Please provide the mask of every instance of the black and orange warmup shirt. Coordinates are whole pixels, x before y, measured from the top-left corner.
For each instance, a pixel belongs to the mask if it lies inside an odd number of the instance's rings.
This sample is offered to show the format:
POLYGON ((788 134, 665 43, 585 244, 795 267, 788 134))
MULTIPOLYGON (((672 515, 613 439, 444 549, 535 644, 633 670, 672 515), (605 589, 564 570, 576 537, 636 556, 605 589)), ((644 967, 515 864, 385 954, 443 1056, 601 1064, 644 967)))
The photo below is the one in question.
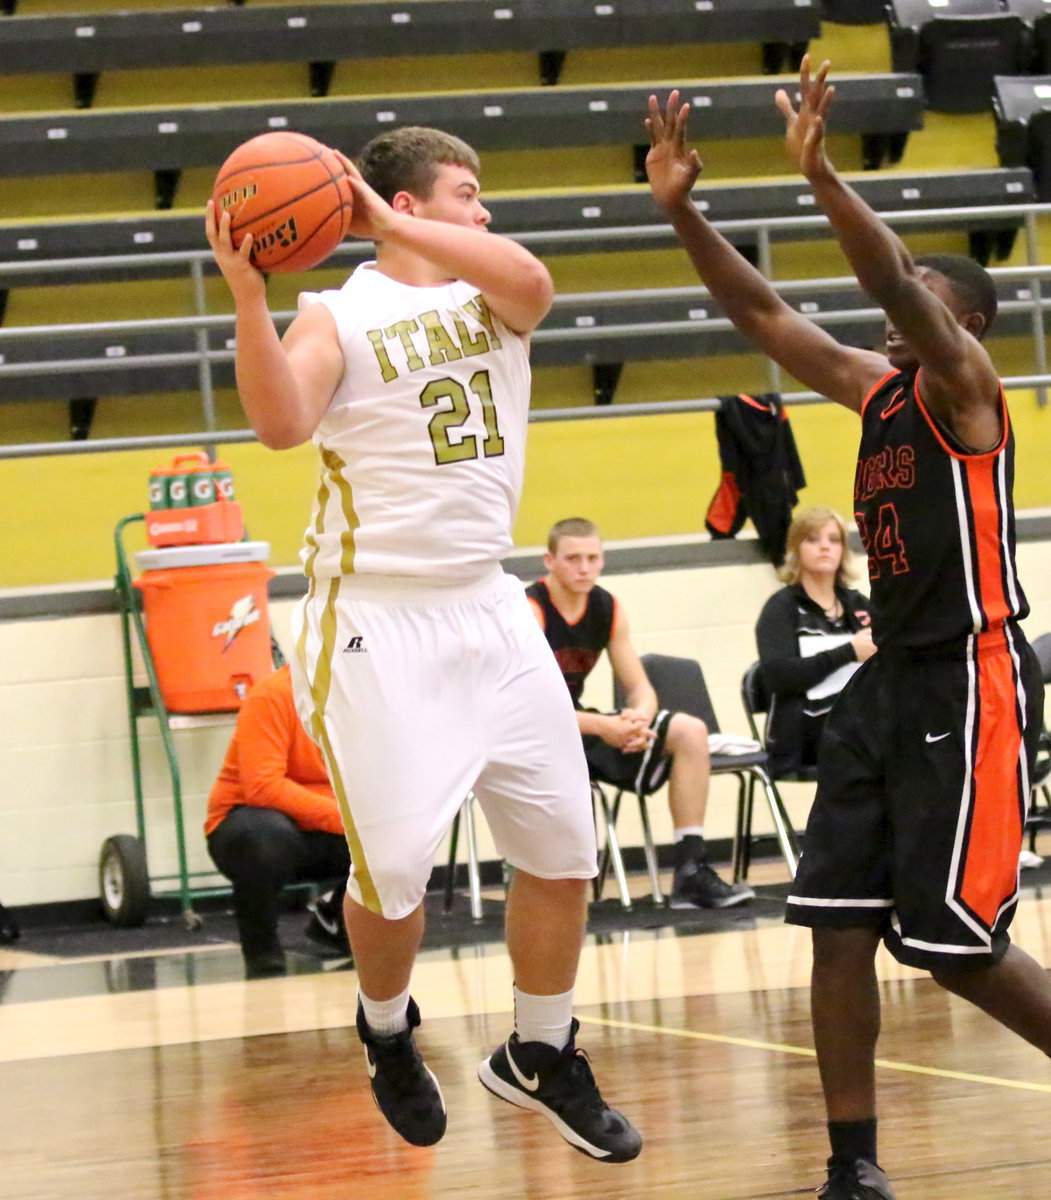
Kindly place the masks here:
POLYGON ((568 687, 575 707, 579 707, 586 678, 611 639, 616 622, 617 602, 611 593, 596 584, 588 594, 587 604, 583 616, 575 623, 568 623, 553 602, 544 580, 539 580, 525 589, 527 596, 542 616, 544 632, 568 687))

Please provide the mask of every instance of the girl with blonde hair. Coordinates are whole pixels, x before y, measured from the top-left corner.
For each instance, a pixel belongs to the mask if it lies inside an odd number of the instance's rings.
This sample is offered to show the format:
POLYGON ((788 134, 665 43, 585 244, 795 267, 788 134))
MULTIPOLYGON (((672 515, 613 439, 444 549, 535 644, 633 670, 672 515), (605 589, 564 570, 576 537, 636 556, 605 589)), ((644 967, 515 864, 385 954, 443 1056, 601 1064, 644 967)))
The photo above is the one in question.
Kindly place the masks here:
POLYGON ((813 778, 824 720, 853 670, 875 652, 870 629, 869 602, 866 596, 846 585, 852 573, 845 521, 837 512, 822 506, 810 506, 797 513, 788 529, 785 561, 778 574, 785 586, 768 599, 755 626, 762 684, 768 700, 767 745, 777 777, 813 778))

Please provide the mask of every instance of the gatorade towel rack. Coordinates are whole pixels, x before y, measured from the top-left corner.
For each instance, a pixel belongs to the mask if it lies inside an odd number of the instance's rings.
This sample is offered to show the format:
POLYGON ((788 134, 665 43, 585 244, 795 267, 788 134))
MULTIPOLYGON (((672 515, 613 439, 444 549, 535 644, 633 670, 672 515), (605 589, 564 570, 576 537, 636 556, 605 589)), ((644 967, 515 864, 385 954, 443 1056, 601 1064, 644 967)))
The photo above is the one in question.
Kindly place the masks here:
MULTIPOLYGON (((171 714, 165 702, 153 655, 146 633, 142 596, 133 581, 124 535, 129 526, 146 521, 145 514, 132 514, 118 521, 114 534, 116 564, 115 587, 121 624, 136 824, 136 834, 115 834, 104 840, 99 859, 99 891, 104 914, 115 925, 129 927, 143 924, 154 896, 177 896, 187 928, 199 929, 203 921, 193 908, 193 899, 229 894, 229 884, 215 885, 216 869, 194 872, 189 870, 183 804, 182 777, 172 730, 219 724, 233 726, 237 711, 190 714, 171 714), (139 720, 152 715, 158 723, 170 781, 176 840, 177 870, 175 874, 151 876, 148 868, 146 819, 143 792, 139 720), (136 684, 133 651, 137 644, 145 673, 145 684, 136 684), (194 885, 191 881, 212 880, 212 884, 194 885)), ((284 659, 271 634, 270 641, 273 666, 282 666, 284 659)))

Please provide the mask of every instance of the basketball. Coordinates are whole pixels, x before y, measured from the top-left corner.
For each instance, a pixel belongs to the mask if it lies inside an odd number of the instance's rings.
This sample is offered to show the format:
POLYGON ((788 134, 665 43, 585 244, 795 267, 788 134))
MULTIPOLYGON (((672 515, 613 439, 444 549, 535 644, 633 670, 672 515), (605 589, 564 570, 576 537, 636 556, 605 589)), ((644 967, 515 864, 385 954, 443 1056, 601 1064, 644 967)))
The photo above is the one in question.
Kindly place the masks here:
POLYGON ((326 259, 345 237, 353 206, 352 190, 344 168, 333 150, 305 134, 277 130, 256 136, 237 147, 221 166, 213 190, 217 221, 224 211, 231 214, 231 238, 236 248, 247 233, 252 233, 251 262, 263 272, 291 272, 309 269, 326 259))

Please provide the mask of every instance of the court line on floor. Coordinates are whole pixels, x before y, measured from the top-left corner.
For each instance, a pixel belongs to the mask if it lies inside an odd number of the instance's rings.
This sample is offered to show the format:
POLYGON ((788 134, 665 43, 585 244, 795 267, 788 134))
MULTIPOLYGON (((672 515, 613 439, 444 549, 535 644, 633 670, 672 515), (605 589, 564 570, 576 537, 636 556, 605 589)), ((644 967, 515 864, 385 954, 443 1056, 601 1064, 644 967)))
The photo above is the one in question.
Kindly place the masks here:
MULTIPOLYGON (((577 1014, 581 1023, 670 1036, 815 1058, 817 1053, 811 1048, 676 1028, 667 1026, 656 1026, 577 1014)), ((877 1068, 907 1073, 986 1084, 994 1086, 1051 1094, 1051 1084, 1021 1081, 877 1058, 875 1064, 877 1068)))

